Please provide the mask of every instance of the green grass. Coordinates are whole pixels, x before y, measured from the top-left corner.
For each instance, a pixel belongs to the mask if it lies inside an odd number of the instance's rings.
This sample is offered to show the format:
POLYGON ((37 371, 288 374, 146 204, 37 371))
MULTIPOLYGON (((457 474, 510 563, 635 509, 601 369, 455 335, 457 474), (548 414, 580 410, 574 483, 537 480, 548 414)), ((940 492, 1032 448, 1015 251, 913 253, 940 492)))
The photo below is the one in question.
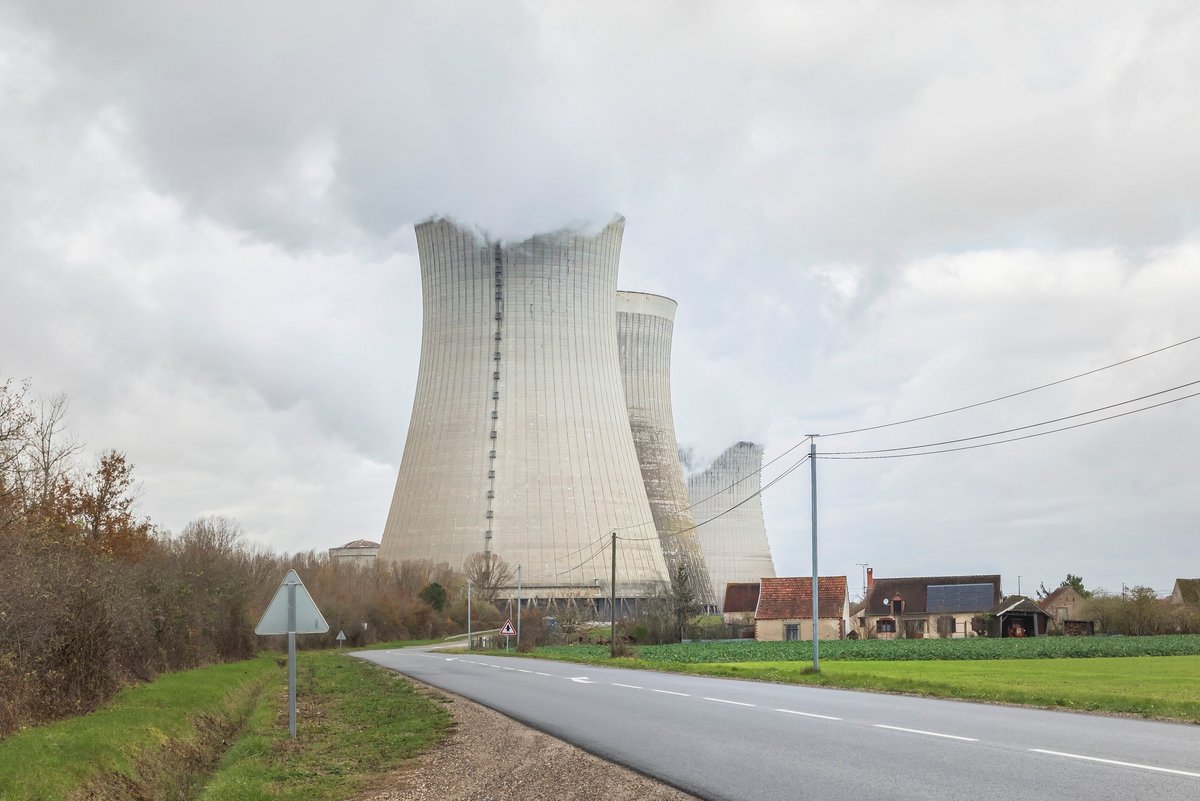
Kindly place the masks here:
POLYGON ((808 664, 797 662, 720 663, 677 665, 684 671, 720 676, 916 694, 932 696, 1161 717, 1200 723, 1200 656, 1170 656, 1040 660, 926 661, 864 661, 822 662, 822 674, 813 675, 808 664))
POLYGON ((299 707, 297 740, 292 743, 287 734, 286 679, 279 692, 265 695, 251 717, 246 735, 226 755, 213 779, 199 796, 200 801, 246 801, 262 799, 300 799, 322 801, 350 798, 377 781, 380 775, 394 769, 447 735, 452 719, 442 704, 423 695, 396 674, 336 652, 309 652, 300 654, 298 666, 299 707))
POLYGON ((191 742, 197 735, 195 723, 196 715, 242 717, 265 682, 283 675, 272 656, 257 659, 165 675, 156 681, 124 689, 103 708, 91 714, 28 729, 0 741, 0 800, 9 801, 56 799, 102 775, 113 773, 129 775, 135 771, 134 762, 143 753, 161 751, 164 744, 173 741, 191 742))
MULTIPOLYGON (((821 661, 898 661, 1084 658, 1135 656, 1175 656, 1200 655, 1200 635, 1164 635, 1149 637, 1068 637, 936 639, 912 640, 837 640, 821 642, 821 661)), ((788 661, 812 661, 811 642, 760 642, 745 640, 708 642, 654 646, 637 646, 636 652, 639 659, 647 663, 690 663, 788 661)), ((551 658, 587 662, 607 659, 608 648, 604 646, 571 645, 539 649, 539 654, 551 658)))
POLYGON ((380 650, 393 649, 421 645, 437 644, 445 641, 439 637, 438 639, 394 641, 375 643, 370 645, 358 646, 343 646, 342 651, 380 650))

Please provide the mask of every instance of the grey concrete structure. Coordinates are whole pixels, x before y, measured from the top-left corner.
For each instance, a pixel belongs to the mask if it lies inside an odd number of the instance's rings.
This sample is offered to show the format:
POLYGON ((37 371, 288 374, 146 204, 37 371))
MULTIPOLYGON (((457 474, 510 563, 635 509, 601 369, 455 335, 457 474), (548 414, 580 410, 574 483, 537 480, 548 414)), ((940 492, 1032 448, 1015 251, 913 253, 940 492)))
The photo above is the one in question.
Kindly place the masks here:
POLYGON ((368 565, 374 562, 378 555, 380 548, 380 544, 369 540, 361 539, 347 543, 342 546, 329 549, 328 554, 331 562, 338 564, 368 565))
POLYGON ((728 449, 705 470, 689 477, 688 488, 694 519, 702 523, 727 510, 733 511, 699 527, 699 539, 714 587, 719 589, 717 596, 719 603, 723 603, 724 589, 729 582, 757 582, 764 577, 776 577, 767 539, 761 501, 761 471, 764 446, 748 442, 739 442, 728 449))
MULTIPOLYGON (((383 535, 380 559, 426 559, 458 566, 472 553, 489 551, 522 568, 525 598, 604 598, 609 591, 609 531, 631 529, 653 519, 640 473, 623 396, 617 347, 615 297, 623 221, 619 218, 593 237, 564 231, 512 244, 492 242, 441 218, 416 226, 423 290, 422 346, 414 407, 392 503, 383 535)), ((632 538, 618 546, 618 598, 646 597, 669 583, 667 568, 657 538, 632 538)))
POLYGON ((630 424, 643 480, 653 516, 653 525, 636 530, 640 532, 657 531, 672 580, 683 567, 699 603, 715 610, 717 604, 690 507, 673 421, 670 382, 671 346, 677 302, 655 294, 620 291, 617 295, 617 333, 622 379, 630 424))

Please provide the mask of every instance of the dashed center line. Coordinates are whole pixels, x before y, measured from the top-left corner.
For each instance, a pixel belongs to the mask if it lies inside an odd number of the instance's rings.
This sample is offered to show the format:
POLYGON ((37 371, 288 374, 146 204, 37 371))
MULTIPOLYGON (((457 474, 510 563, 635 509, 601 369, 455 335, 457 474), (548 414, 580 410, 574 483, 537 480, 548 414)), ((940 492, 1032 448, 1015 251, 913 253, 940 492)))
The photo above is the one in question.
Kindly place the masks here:
POLYGON ((536 672, 536 675, 548 677, 552 677, 552 674, 550 674, 542 672, 536 672))
POLYGON ((708 697, 703 697, 703 700, 705 700, 727 704, 748 707, 752 707, 756 706, 755 704, 730 700, 708 697))
POLYGON ((1088 761, 1152 771, 1191 777, 1200 778, 1200 773, 1127 762, 1087 756, 1042 749, 1028 749, 1032 752, 1088 761))
POLYGON ((813 713, 809 713, 800 711, 781 708, 778 708, 773 711, 795 715, 814 718, 837 721, 843 720, 841 718, 813 713))
POLYGON ((877 728, 892 730, 956 740, 971 742, 978 742, 978 738, 973 738, 947 734, 881 724, 873 724, 877 728))
POLYGON ((518 671, 523 673, 530 674, 532 673, 532 671, 524 669, 517 669, 518 671))
POLYGON ((624 688, 635 689, 640 690, 645 688, 640 686, 618 683, 613 683, 613 686, 623 687, 624 688))
POLYGON ((651 689, 650 691, 658 693, 673 695, 675 696, 690 697, 690 694, 686 693, 657 689, 651 689))

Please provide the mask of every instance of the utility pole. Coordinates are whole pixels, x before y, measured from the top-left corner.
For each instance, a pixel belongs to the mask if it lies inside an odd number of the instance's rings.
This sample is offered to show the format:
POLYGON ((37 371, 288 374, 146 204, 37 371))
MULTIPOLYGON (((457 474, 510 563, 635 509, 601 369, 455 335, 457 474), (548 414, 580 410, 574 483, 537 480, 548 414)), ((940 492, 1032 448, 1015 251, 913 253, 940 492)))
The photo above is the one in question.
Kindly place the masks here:
POLYGON ((616 570, 616 545, 617 535, 615 529, 611 533, 611 568, 610 591, 610 658, 616 658, 616 640, 617 634, 615 624, 616 570))
POLYGON ((473 650, 472 632, 471 625, 471 596, 472 584, 471 579, 468 578, 467 583, 467 620, 468 650, 473 650))
POLYGON ((818 540, 817 509, 817 461, 815 440, 817 435, 809 435, 810 441, 811 509, 812 567, 812 632, 813 654, 813 673, 820 673, 819 639, 818 540))
POLYGON ((522 567, 520 562, 517 566, 517 612, 516 635, 516 643, 518 647, 518 652, 520 646, 522 593, 522 567))

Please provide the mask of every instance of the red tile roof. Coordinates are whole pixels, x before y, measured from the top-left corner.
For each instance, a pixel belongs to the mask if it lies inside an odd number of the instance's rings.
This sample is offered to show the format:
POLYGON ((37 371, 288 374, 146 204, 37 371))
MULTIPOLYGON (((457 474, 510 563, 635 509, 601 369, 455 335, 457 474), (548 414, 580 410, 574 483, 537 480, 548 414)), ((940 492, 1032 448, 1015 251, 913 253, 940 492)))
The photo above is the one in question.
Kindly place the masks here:
MULTIPOLYGON (((756 620, 802 619, 812 617, 812 577, 762 578, 758 608, 755 616, 756 620)), ((847 578, 843 576, 821 576, 819 580, 819 618, 842 619, 847 597, 847 578)))
POLYGON ((726 585, 724 600, 721 611, 729 613, 754 612, 758 604, 761 585, 757 582, 737 583, 731 582, 726 585))

